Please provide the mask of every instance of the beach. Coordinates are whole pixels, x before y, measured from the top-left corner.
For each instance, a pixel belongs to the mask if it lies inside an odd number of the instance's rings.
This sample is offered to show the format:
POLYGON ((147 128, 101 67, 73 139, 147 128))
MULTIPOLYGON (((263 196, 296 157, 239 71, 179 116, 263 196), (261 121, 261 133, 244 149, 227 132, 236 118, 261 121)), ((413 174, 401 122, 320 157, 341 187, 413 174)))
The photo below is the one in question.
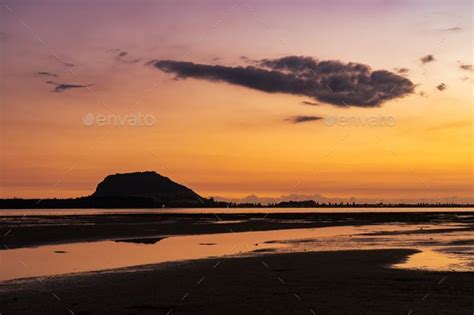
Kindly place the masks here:
POLYGON ((241 213, 133 214, 2 216, 2 249, 3 265, 21 272, 0 283, 1 314, 245 314, 471 314, 474 309, 474 276, 470 249, 474 243, 473 229, 474 213, 460 211, 455 213, 301 213, 257 214, 241 213), (439 255, 441 264, 430 264, 430 255, 424 267, 415 258, 422 253, 439 255), (62 270, 63 264, 75 264, 71 269, 62 270), (451 257, 460 257, 458 261, 443 261, 451 257), (162 255, 152 256, 162 250, 162 255))
MULTIPOLYGON (((418 224, 459 223, 474 224, 474 212, 456 208, 456 212, 423 212, 423 208, 415 215, 410 212, 393 212, 381 213, 379 209, 372 209, 372 212, 332 213, 327 208, 317 213, 292 213, 290 208, 287 213, 271 213, 272 209, 260 209, 260 213, 245 213, 246 209, 233 209, 221 214, 218 209, 210 209, 211 213, 118 213, 101 211, 101 215, 91 214, 81 215, 77 214, 69 215, 44 215, 40 212, 34 215, 24 215, 24 211, 20 210, 11 211, 10 216, 0 216, 0 234, 2 243, 10 248, 34 246, 48 244, 132 237, 146 237, 180 235, 237 232, 260 231, 283 229, 309 228, 333 226, 366 225, 396 223, 418 224)), ((3 245, 0 250, 6 249, 3 245)))
POLYGON ((468 314, 473 311, 474 277, 472 273, 409 271, 389 269, 385 265, 405 259, 411 250, 377 250, 373 251, 353 251, 274 255, 256 257, 211 259, 119 270, 112 272, 93 273, 7 283, 0 284, 2 314, 198 314, 409 314, 468 314))

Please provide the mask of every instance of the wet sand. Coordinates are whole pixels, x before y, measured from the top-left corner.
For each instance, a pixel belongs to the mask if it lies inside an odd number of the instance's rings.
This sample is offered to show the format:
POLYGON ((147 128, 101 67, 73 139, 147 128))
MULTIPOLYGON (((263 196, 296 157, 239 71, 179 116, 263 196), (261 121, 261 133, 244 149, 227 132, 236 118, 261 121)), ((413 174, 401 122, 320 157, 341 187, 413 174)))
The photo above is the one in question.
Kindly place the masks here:
MULTIPOLYGON (((406 261, 416 250, 405 247, 397 249, 348 250, 273 254, 269 251, 255 250, 258 256, 216 258, 156 264, 97 272, 91 272, 0 282, 0 314, 237 314, 471 314, 474 310, 474 272, 442 272, 393 269, 388 266, 406 261)), ((452 224, 450 231, 473 229, 474 213, 414 213, 260 214, 137 214, 64 216, 0 217, 0 236, 3 249, 80 241, 111 239, 130 242, 128 238, 153 237, 149 239, 134 239, 133 243, 144 244, 160 242, 162 237, 173 235, 254 231, 351 225, 357 226, 389 223, 426 224, 436 229, 435 233, 443 233, 443 226, 452 224)), ((369 234, 370 237, 393 234, 382 231, 369 234)), ((426 233, 426 230, 413 229, 413 235, 426 233)), ((460 239, 455 243, 470 241, 460 239)))
POLYGON ((448 272, 431 272, 391 269, 386 266, 404 260, 414 250, 397 250, 347 251, 280 254, 238 258, 224 258, 201 260, 145 266, 98 273, 89 273, 0 283, 0 314, 203 314, 410 314, 455 314, 472 314, 474 307, 474 273, 448 272))
POLYGON ((28 247, 49 244, 124 238, 151 237, 157 237, 177 235, 221 233, 248 231, 260 231, 297 228, 306 228, 347 225, 363 225, 393 223, 433 224, 440 223, 461 223, 474 224, 474 212, 462 212, 461 208, 457 213, 448 212, 444 213, 327 213, 229 214, 123 214, 91 215, 35 216, 22 217, 21 212, 16 216, 8 216, 0 217, 0 250, 11 248, 28 247))

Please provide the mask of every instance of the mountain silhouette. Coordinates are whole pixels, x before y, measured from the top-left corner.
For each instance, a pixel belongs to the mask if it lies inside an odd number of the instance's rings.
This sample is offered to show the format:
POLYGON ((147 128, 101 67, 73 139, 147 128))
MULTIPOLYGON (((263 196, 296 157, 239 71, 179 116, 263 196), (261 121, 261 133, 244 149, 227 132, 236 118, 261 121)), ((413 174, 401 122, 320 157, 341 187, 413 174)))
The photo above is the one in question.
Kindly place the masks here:
POLYGON ((117 197, 121 198, 134 197, 139 197, 150 198, 154 200, 155 204, 164 203, 162 204, 171 203, 195 204, 204 203, 204 199, 192 190, 165 177, 153 171, 147 171, 145 172, 140 172, 117 174, 107 176, 103 181, 98 184, 96 190, 91 196, 95 198, 110 198, 117 197))

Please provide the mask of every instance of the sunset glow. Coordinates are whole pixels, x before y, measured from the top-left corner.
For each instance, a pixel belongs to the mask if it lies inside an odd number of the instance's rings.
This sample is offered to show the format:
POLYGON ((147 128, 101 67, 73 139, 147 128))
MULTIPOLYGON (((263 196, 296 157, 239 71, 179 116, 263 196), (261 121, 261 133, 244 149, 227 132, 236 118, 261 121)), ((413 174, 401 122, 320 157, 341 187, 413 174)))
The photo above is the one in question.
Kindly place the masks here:
POLYGON ((32 1, 15 1, 2 8, 1 51, 2 60, 1 161, 1 197, 75 197, 91 194, 97 183, 108 174, 146 170, 153 170, 186 185, 203 196, 243 197, 248 195, 275 196, 294 194, 319 194, 330 197, 409 199, 457 197, 473 201, 473 134, 472 5, 470 1, 367 1, 304 1, 267 3, 263 1, 171 1, 117 2, 99 1, 93 5, 89 2, 51 1, 52 5, 41 6, 32 1), (291 89, 286 85, 274 93, 236 80, 227 76, 206 78, 180 74, 176 64, 170 69, 161 69, 149 61, 168 60, 209 66, 214 72, 217 65, 232 75, 235 67, 256 67, 263 60, 276 60, 286 56, 304 56, 320 61, 339 61, 343 64, 359 63, 370 67, 371 71, 386 70, 413 83, 413 91, 400 93, 376 105, 347 106, 324 100, 320 90, 314 97, 291 89), (149 120, 138 124, 134 117, 149 115, 149 120))

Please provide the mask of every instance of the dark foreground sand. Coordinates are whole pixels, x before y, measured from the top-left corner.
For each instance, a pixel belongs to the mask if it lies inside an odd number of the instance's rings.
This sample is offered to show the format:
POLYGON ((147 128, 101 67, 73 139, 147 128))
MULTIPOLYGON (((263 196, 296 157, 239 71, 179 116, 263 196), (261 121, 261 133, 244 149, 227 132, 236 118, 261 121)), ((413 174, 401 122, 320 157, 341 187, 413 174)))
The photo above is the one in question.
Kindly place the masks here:
POLYGON ((137 314, 414 314, 472 314, 474 310, 474 273, 425 272, 388 269, 386 265, 403 260, 412 250, 375 250, 367 251, 323 252, 292 254, 282 254, 240 258, 227 258, 184 262, 141 267, 137 269, 124 269, 106 273, 94 273, 48 278, 0 283, 0 314, 137 314))

